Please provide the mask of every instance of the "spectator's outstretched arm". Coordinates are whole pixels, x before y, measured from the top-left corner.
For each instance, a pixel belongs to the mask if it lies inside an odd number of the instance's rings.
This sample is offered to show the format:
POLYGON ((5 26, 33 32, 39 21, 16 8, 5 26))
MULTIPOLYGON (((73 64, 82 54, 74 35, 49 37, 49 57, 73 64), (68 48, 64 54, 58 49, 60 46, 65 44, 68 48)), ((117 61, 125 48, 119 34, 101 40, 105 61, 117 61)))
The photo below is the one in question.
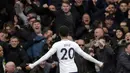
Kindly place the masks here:
POLYGON ((87 60, 88 60, 96 64, 101 67, 103 66, 103 63, 97 60, 88 54, 83 51, 78 45, 79 44, 76 44, 75 49, 76 52, 80 55, 87 60))
POLYGON ((54 44, 51 49, 43 56, 37 61, 35 63, 31 64, 28 65, 30 66, 28 67, 33 68, 43 61, 47 60, 48 58, 54 54, 57 50, 57 49, 54 44))
POLYGON ((19 1, 18 0, 15 4, 15 10, 17 15, 23 20, 25 25, 27 25, 27 17, 24 15, 23 10, 21 6, 21 2, 19 1))
POLYGON ((32 3, 31 6, 35 12, 36 14, 40 15, 44 15, 49 13, 50 11, 47 6, 47 5, 47 4, 42 5, 44 6, 42 7, 38 7, 36 4, 32 3), (46 7, 44 7, 45 5, 46 5, 46 7))

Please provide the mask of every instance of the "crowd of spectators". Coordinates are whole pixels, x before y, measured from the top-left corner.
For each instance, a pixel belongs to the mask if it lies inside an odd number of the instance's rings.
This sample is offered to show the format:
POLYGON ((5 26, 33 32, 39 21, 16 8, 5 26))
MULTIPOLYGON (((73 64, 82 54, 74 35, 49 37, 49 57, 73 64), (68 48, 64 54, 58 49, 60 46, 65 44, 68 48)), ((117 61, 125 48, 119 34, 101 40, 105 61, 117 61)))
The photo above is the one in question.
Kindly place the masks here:
POLYGON ((98 60, 104 62, 104 67, 100 68, 96 65, 95 64, 85 60, 85 59, 76 54, 75 59, 75 61, 77 65, 79 73, 130 73, 130 0, 1 0, 0 5, 0 73, 59 73, 59 69, 58 60, 56 56, 56 54, 51 57, 46 61, 42 62, 42 63, 31 70, 27 70, 26 67, 29 63, 33 63, 37 60, 49 50, 54 43, 60 40, 60 38, 58 32, 60 27, 64 25, 68 27, 70 31, 69 30, 69 34, 68 39, 76 42, 80 47, 83 50, 98 60))

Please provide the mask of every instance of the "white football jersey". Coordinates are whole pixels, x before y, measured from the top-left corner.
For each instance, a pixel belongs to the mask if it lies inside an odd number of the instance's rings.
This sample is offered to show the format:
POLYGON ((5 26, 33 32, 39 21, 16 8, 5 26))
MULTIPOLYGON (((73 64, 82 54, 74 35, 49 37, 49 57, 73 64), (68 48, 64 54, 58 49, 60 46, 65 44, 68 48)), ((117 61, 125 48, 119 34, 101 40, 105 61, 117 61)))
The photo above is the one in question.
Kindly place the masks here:
POLYGON ((86 59, 99 65, 100 66, 102 66, 103 63, 99 61, 98 61, 83 51, 78 45, 78 44, 72 41, 68 40, 62 40, 60 41, 55 43, 49 51, 37 61, 35 63, 31 64, 28 65, 32 68, 39 64, 41 62, 48 59, 48 58, 56 52, 57 52, 57 56, 59 60, 60 73, 65 73, 78 72, 77 69, 77 67, 74 61, 74 55, 75 57, 74 53, 76 52, 80 55, 86 59))

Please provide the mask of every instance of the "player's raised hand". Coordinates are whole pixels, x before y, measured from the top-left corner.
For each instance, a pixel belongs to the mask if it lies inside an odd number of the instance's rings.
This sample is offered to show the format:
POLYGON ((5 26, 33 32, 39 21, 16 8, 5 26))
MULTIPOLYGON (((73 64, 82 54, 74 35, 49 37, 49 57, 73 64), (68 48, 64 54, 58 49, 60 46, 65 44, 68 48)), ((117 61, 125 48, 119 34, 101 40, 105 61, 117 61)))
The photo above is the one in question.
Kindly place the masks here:
POLYGON ((101 69, 104 65, 103 61, 102 63, 98 65, 101 69))

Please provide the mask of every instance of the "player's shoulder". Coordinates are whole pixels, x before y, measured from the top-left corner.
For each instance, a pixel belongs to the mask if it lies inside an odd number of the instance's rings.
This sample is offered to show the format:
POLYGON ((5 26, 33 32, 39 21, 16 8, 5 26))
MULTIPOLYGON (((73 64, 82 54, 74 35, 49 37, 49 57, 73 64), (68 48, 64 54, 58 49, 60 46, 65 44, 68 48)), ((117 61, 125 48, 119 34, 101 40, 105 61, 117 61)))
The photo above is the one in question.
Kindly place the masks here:
POLYGON ((54 43, 53 45, 60 45, 64 43, 70 43, 74 45, 77 45, 77 43, 73 41, 67 40, 69 41, 64 42, 66 41, 59 41, 54 43))
POLYGON ((76 42, 72 41, 73 45, 77 45, 76 46, 78 45, 76 42))
POLYGON ((76 45, 78 44, 74 41, 68 40, 68 43, 71 43, 72 45, 76 45))
POLYGON ((62 41, 58 41, 54 43, 53 46, 61 45, 63 42, 62 41))
POLYGON ((55 46, 53 45, 58 45, 60 41, 56 42, 52 45, 55 46))

